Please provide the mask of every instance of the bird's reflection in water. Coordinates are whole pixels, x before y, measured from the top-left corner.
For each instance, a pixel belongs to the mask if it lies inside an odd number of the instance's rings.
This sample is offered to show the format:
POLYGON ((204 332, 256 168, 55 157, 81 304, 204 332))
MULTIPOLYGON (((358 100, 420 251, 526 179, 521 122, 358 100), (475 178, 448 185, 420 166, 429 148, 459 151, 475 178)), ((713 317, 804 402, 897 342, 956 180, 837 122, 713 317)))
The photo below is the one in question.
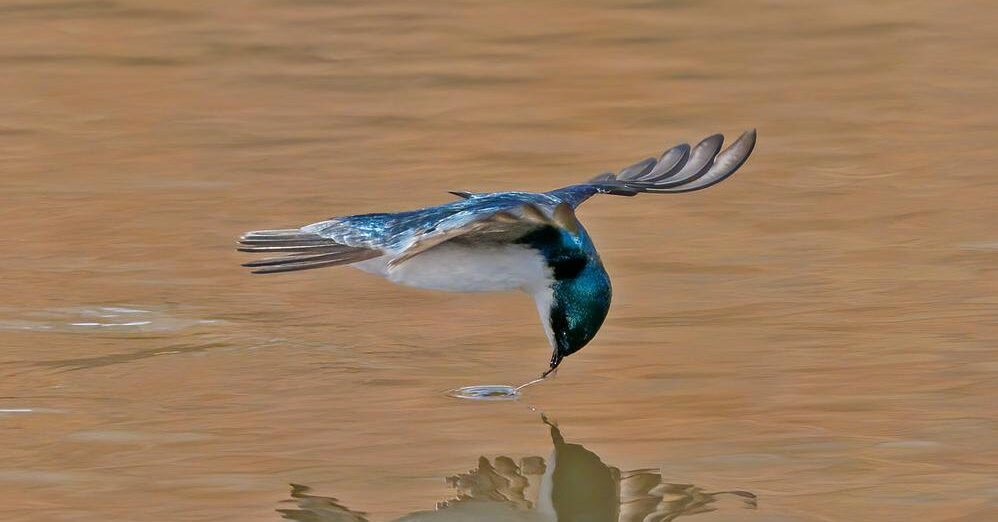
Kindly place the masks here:
MULTIPOLYGON (((756 506, 756 495, 745 491, 709 492, 695 485, 663 482, 660 472, 650 469, 623 471, 603 463, 599 456, 580 445, 566 442, 556 425, 542 418, 550 428, 554 450, 547 462, 540 457, 525 457, 517 460, 502 455, 492 460, 480 456, 477 469, 446 478, 447 482, 455 491, 455 498, 438 502, 435 510, 415 512, 400 518, 394 522, 452 522, 463 521, 486 522, 669 522, 679 517, 716 510, 718 500, 726 497, 736 500, 741 507, 752 508, 756 506)), ((283 518, 303 522, 368 522, 367 514, 350 510, 334 498, 312 495, 307 486, 292 485, 291 499, 284 502, 297 504, 292 508, 278 509, 283 518)))

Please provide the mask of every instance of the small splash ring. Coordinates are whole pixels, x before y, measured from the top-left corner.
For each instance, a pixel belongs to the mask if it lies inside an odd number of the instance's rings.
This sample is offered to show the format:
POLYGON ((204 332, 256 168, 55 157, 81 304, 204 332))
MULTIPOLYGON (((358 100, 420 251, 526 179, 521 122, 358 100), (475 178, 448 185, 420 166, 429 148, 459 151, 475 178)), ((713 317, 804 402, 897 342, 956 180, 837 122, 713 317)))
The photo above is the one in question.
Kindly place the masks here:
POLYGON ((517 400, 521 395, 516 387, 504 385, 475 385, 455 389, 447 392, 448 396, 462 399, 492 401, 517 400))

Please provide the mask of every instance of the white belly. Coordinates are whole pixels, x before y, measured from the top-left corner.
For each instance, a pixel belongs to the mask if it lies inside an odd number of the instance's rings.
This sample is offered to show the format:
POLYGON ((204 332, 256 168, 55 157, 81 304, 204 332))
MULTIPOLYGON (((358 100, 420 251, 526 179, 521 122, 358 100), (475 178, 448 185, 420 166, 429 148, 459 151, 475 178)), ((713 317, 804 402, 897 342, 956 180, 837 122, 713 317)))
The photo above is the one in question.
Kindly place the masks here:
POLYGON ((548 288, 551 283, 551 272, 541 255, 533 249, 520 245, 470 246, 455 244, 441 244, 393 267, 388 264, 393 256, 384 256, 350 265, 359 269, 382 276, 395 283, 419 288, 459 292, 477 292, 500 291, 521 289, 533 294, 548 288))

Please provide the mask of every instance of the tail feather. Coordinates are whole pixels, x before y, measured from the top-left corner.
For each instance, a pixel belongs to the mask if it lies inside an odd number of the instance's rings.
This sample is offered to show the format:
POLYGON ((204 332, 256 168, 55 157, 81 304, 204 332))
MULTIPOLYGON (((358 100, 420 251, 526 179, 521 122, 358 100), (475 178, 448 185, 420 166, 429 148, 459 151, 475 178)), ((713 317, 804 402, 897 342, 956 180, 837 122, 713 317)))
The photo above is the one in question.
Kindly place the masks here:
POLYGON ((329 253, 340 250, 343 245, 329 245, 324 243, 306 244, 294 244, 266 245, 241 243, 237 248, 238 251, 254 253, 294 253, 296 252, 314 254, 321 253, 329 253))
POLYGON ((295 255, 284 257, 267 258, 245 263, 241 266, 250 267, 257 267, 279 265, 298 264, 322 261, 334 261, 347 259, 351 259, 354 255, 353 249, 347 247, 336 252, 316 255, 295 255))
POLYGON ((243 252, 289 254, 283 257, 272 257, 244 263, 243 266, 257 269, 252 273, 273 273, 293 271, 355 263, 383 255, 380 251, 364 248, 347 246, 317 234, 305 232, 299 229, 287 229, 285 230, 269 230, 248 232, 240 237, 237 249, 243 252))

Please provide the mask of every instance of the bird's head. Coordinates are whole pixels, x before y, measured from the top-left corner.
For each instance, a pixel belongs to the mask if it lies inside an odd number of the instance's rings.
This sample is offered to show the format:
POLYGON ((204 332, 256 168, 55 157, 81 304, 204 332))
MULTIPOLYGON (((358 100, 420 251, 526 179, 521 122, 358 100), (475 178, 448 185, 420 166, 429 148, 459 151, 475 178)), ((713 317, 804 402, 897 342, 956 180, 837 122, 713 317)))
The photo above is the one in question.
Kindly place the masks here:
POLYGON ((570 261, 570 268, 555 268, 556 277, 552 286, 552 299, 550 307, 550 323, 554 346, 562 357, 569 355, 581 349, 592 340, 601 326, 608 312, 611 299, 611 286, 609 278, 598 257, 570 261))
POLYGON ((577 221, 572 227, 544 227, 529 235, 524 241, 541 253, 550 270, 551 285, 535 296, 541 316, 558 360, 579 350, 592 340, 601 326, 608 312, 611 300, 611 286, 609 277, 587 232, 577 221))

